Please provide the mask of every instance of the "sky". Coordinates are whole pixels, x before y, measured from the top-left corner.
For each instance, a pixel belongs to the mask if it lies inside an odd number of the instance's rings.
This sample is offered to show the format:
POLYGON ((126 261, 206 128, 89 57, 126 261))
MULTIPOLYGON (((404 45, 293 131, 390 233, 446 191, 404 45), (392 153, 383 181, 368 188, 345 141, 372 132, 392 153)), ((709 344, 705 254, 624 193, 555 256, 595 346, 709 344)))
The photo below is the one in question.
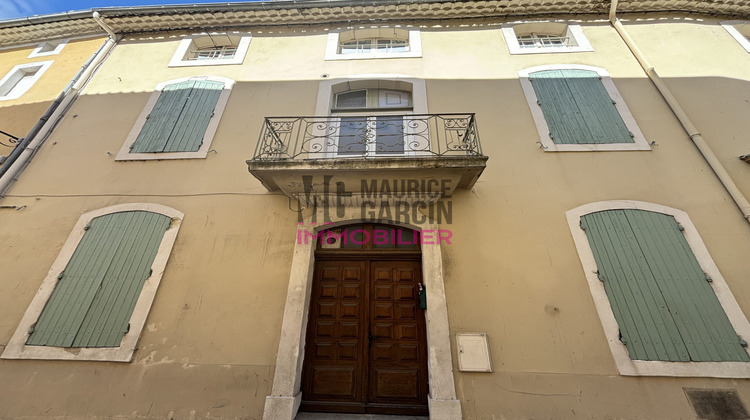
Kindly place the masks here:
POLYGON ((0 0, 0 20, 19 18, 28 16, 50 14, 71 11, 85 10, 95 8, 123 6, 136 6, 170 4, 220 3, 225 3, 233 0, 124 0, 0 0))

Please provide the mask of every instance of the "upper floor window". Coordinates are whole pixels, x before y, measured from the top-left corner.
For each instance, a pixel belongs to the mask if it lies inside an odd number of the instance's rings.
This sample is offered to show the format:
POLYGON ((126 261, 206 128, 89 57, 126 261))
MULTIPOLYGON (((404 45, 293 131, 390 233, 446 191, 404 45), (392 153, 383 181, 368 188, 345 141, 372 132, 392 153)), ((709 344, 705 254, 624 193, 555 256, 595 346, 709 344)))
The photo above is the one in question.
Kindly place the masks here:
POLYGON ((8 74, 0 80, 0 100, 8 100, 18 98, 31 88, 42 75, 51 65, 54 61, 45 61, 18 65, 12 68, 8 74))
POLYGON ((361 28, 329 32, 328 43, 325 60, 347 59, 421 57, 421 44, 419 31, 415 29, 410 29, 387 27, 380 28, 361 28))
POLYGON ((52 55, 58 54, 64 48, 68 41, 67 39, 59 40, 47 41, 40 44, 32 51, 28 57, 29 58, 52 55))
POLYGON ((214 65, 242 64, 250 43, 251 35, 246 33, 211 33, 213 34, 198 35, 183 39, 180 43, 177 50, 169 63, 169 67, 214 65))
POLYGON ((643 150, 650 150, 649 146, 621 96, 604 69, 579 65, 554 65, 530 68, 519 72, 520 81, 539 134, 542 147, 547 151, 643 150))
POLYGON ((750 21, 725 21, 720 23, 734 39, 748 52, 750 52, 750 21))
POLYGON ((149 100, 115 160, 135 160, 193 158, 205 158, 216 131, 234 82, 228 79, 217 77, 195 77, 166 82, 159 85, 149 100))
POLYGON ((502 30, 511 54, 548 53, 561 52, 580 52, 593 50, 579 25, 554 22, 535 22, 505 25, 502 30))
POLYGON ((2 358, 92 360, 127 362, 131 360, 184 214, 170 208, 153 204, 139 203, 119 205, 94 211, 81 216, 28 308, 13 336, 2 354, 2 358))

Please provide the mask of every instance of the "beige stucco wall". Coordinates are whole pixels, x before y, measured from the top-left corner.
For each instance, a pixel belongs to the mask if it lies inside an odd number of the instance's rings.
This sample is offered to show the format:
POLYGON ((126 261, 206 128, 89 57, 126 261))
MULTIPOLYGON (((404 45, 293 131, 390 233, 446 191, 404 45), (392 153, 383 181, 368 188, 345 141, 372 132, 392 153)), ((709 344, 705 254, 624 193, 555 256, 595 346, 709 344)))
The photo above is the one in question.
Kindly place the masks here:
POLYGON ((668 85, 729 172, 744 194, 750 195, 750 165, 737 158, 750 152, 748 137, 750 126, 750 55, 715 19, 691 20, 676 20, 658 25, 650 25, 646 22, 637 21, 627 24, 627 29, 668 85))
MULTIPOLYGON (((519 418, 693 418, 681 387, 736 388, 745 401, 750 401, 748 380, 620 377, 615 367, 565 219, 565 212, 588 202, 622 199, 649 201, 687 211, 745 313, 750 312, 750 285, 742 280, 750 268, 750 229, 616 33, 604 23, 583 26, 595 52, 509 56, 498 24, 464 29, 426 29, 422 31, 423 58, 324 62, 326 35, 321 31, 254 34, 244 65, 233 66, 166 68, 180 38, 123 39, 2 204, 26 207, 19 210, 0 209, 0 258, 4 275, 0 285, 0 345, 7 342, 78 217, 87 211, 120 203, 149 202, 167 205, 186 215, 132 364, 0 360, 0 417, 41 416, 125 416, 162 418, 259 417, 272 382, 297 220, 286 197, 267 192, 247 171, 244 161, 252 156, 264 115, 313 115, 321 74, 333 78, 362 74, 399 74, 426 79, 429 112, 476 112, 484 152, 491 161, 472 191, 459 191, 452 197, 452 223, 440 227, 453 230, 453 243, 442 247, 451 332, 487 332, 495 373, 454 373, 465 419, 519 418), (609 72, 648 141, 654 143, 652 151, 563 153, 543 152, 516 72, 538 65, 569 63, 603 67, 609 72), (114 157, 157 83, 191 75, 216 75, 237 80, 206 160, 115 162, 114 157)), ((722 39, 719 26, 683 24, 673 39, 684 34, 707 55, 715 41, 730 52, 732 39, 722 39), (702 35, 702 30, 715 32, 717 39, 702 35)), ((642 45, 662 34, 669 23, 635 26, 632 33, 642 45)), ((707 138, 736 136, 736 125, 716 122, 707 138)), ((705 82, 701 75, 661 72, 670 82, 705 82)), ((695 111, 716 112, 694 100, 695 111)), ((747 89, 734 75, 731 84, 747 89)), ((648 55, 662 50, 643 46, 648 55)), ((741 90, 730 96, 739 104, 741 90)))
MULTIPOLYGON (((4 131, 19 137, 25 136, 83 65, 103 43, 103 38, 98 37, 80 39, 70 39, 58 54, 28 58, 29 54, 40 44, 0 49, 0 79, 4 77, 15 65, 48 61, 54 61, 40 79, 25 93, 20 98, 0 101, 0 130, 4 131)), ((12 150, 0 145, 0 155, 6 155, 12 150)))

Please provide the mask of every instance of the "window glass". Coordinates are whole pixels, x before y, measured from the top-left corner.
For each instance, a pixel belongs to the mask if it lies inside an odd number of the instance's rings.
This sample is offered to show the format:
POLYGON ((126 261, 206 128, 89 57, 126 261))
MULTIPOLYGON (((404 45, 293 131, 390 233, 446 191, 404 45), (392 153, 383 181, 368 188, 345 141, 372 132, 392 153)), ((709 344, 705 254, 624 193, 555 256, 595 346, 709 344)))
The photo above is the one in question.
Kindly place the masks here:
POLYGON ((352 91, 340 93, 336 95, 336 108, 367 108, 367 90, 358 90, 356 91, 352 91))

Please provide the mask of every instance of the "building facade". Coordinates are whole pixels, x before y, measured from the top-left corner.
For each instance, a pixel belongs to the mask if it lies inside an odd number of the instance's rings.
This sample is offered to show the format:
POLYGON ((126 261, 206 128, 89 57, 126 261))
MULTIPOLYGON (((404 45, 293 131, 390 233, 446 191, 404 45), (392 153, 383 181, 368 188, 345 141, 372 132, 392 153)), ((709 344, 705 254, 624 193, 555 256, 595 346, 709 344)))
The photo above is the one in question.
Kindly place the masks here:
POLYGON ((432 419, 620 418, 679 419, 748 418, 750 363, 750 286, 743 277, 750 267, 750 186, 747 175, 750 85, 750 7, 742 2, 566 2, 407 2, 388 0, 378 4, 351 2, 260 2, 194 6, 114 8, 0 22, 1 68, 0 94, 18 96, 0 104, 0 130, 29 131, 81 66, 70 97, 29 152, 3 178, 0 208, 0 346, 0 418, 237 418, 292 419, 301 411, 427 415, 432 419), (58 54, 73 53, 57 71, 55 62, 33 83, 17 69, 42 67, 32 50, 54 51, 50 40, 71 38, 58 54))

